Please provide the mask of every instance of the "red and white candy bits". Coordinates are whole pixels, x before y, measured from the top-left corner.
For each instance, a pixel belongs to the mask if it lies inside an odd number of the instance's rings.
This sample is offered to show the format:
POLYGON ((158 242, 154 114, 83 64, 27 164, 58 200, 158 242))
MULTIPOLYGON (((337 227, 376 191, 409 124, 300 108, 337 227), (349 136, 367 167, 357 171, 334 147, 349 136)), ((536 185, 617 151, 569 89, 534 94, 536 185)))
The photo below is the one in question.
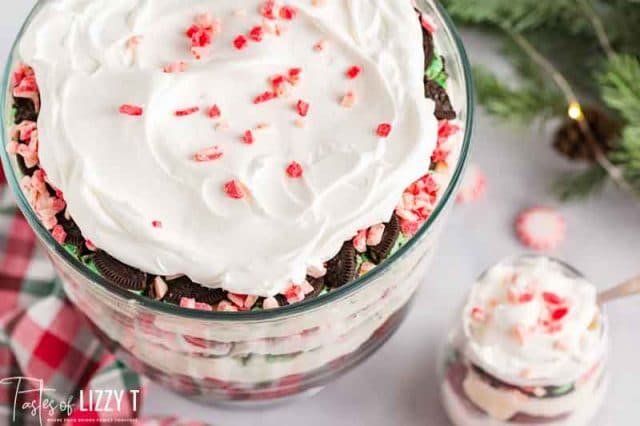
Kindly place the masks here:
POLYGON ((209 162, 217 160, 223 157, 224 153, 219 146, 215 146, 211 147, 205 148, 196 153, 192 159, 196 162, 209 162))
POLYGON ((482 198, 486 191, 486 177, 483 171, 476 165, 471 165, 468 169, 462 182, 457 198, 457 203, 470 203, 478 200, 482 198))
POLYGON ((143 115, 143 108, 139 106, 130 104, 124 104, 119 107, 119 112, 124 115, 136 116, 140 116, 143 115))
POLYGON ((287 176, 291 178, 299 178, 303 176, 303 169, 300 163, 293 161, 287 166, 286 171, 287 176))
POLYGON ((552 250, 558 246, 565 238, 566 234, 566 225, 563 217, 556 211, 547 207, 533 207, 525 210, 519 214, 516 223, 516 234, 524 245, 535 250, 544 251, 552 250))
POLYGON ((192 106, 194 107, 191 107, 175 111, 175 116, 178 117, 183 117, 191 115, 196 113, 201 110, 200 109, 200 108, 196 106, 192 106))
POLYGON ((392 128, 391 124, 387 123, 382 123, 380 124, 379 124, 376 130, 376 134, 380 137, 385 138, 389 136, 392 130, 392 128))
POLYGON ((235 180, 232 180, 225 183, 223 187, 224 193, 229 197, 233 199, 241 199, 246 196, 245 191, 242 184, 235 180))
POLYGON ((352 79, 354 79, 358 77, 362 71, 362 69, 358 66, 351 66, 346 72, 346 74, 347 78, 352 79))
POLYGON ((298 114, 302 117, 306 117, 308 114, 310 107, 309 103, 302 100, 298 100, 296 104, 296 110, 298 114))

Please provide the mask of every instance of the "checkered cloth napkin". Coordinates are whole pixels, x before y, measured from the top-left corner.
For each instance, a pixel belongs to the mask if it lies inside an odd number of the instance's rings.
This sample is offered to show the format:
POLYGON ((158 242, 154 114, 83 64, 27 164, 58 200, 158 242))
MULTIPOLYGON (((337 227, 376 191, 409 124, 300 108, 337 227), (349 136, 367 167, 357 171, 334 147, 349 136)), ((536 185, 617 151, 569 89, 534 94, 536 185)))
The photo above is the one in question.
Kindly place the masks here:
POLYGON ((180 421, 177 417, 138 419, 144 392, 144 380, 115 359, 113 355, 105 350, 77 311, 66 298, 59 280, 28 224, 15 205, 0 167, 0 425, 32 425, 90 423, 101 425, 111 423, 167 426, 174 425, 195 426, 204 423, 180 421), (110 406, 105 406, 107 393, 111 393, 110 406), (103 400, 97 405, 95 399, 100 392, 103 400), (94 410, 88 399, 94 397, 94 410), (119 404, 114 395, 122 395, 119 404), (69 401, 73 409, 66 408, 69 401))

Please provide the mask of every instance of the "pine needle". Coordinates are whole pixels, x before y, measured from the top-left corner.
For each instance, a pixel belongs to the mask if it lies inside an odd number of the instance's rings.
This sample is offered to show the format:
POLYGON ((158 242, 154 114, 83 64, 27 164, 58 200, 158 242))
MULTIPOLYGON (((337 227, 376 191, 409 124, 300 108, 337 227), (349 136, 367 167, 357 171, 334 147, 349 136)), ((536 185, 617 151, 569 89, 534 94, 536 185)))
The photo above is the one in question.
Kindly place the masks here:
POLYGON ((497 77, 490 72, 478 66, 474 71, 474 75, 479 103, 484 106, 489 113, 502 119, 516 121, 522 124, 528 124, 537 118, 547 118, 557 114, 565 109, 566 105, 562 96, 556 91, 549 89, 532 86, 526 86, 519 88, 513 89, 499 81, 497 77))
POLYGON ((554 184, 553 191, 561 201, 574 201, 586 199, 600 192, 603 188, 608 176, 606 171, 597 164, 583 171, 562 174, 554 184))

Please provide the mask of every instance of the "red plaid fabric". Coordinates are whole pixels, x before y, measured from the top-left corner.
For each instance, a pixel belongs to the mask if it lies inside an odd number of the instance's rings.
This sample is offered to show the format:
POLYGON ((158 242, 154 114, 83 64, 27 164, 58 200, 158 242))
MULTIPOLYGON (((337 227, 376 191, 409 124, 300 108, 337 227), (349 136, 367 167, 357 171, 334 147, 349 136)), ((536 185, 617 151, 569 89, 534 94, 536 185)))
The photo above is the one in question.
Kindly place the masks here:
POLYGON ((139 420, 144 388, 144 380, 117 360, 103 348, 80 315, 65 297, 59 280, 26 221, 14 205, 0 168, 0 425, 43 425, 52 423, 69 424, 81 423, 106 424, 118 419, 120 425, 128 419, 133 423, 151 426, 196 426, 204 423, 181 421, 176 418, 151 418, 139 420))

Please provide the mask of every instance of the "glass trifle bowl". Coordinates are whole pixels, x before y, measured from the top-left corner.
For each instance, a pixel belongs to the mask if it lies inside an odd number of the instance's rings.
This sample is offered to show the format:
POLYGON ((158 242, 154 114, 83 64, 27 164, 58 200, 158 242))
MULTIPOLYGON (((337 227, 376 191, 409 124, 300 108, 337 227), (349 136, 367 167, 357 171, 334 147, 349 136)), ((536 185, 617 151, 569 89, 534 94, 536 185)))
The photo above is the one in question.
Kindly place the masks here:
POLYGON ((394 217, 400 230, 385 259, 371 260, 371 248, 365 244, 355 258, 357 271, 353 279, 341 286, 317 288, 313 297, 256 298, 225 293, 227 299, 206 305, 186 296, 171 304, 165 296, 176 278, 147 275, 146 289, 126 289, 100 271, 93 260, 97 249, 91 242, 74 233, 84 244, 80 247, 69 243, 70 230, 60 228, 70 220, 61 208, 53 222, 34 207, 34 187, 46 188, 44 198, 63 196, 45 182, 47 178, 34 159, 38 151, 37 143, 28 143, 37 127, 39 93, 19 85, 26 75, 33 74, 20 56, 19 47, 25 33, 44 7, 56 1, 39 1, 19 34, 6 67, 4 83, 2 162, 8 182, 22 211, 47 252, 70 299, 84 315, 108 348, 132 368, 160 384, 182 394, 207 403, 246 403, 269 402, 319 390, 330 381, 363 361, 380 347, 397 329, 410 308, 413 295, 423 281, 447 214, 456 197, 456 191, 468 159, 473 121, 473 94, 470 68, 460 37, 440 4, 433 1, 415 1, 416 20, 422 23, 426 52, 425 90, 441 100, 446 86, 448 108, 439 119, 439 140, 431 161, 424 159, 430 172, 406 190, 429 191, 429 197, 419 221, 413 219, 409 207, 397 209, 394 217))

